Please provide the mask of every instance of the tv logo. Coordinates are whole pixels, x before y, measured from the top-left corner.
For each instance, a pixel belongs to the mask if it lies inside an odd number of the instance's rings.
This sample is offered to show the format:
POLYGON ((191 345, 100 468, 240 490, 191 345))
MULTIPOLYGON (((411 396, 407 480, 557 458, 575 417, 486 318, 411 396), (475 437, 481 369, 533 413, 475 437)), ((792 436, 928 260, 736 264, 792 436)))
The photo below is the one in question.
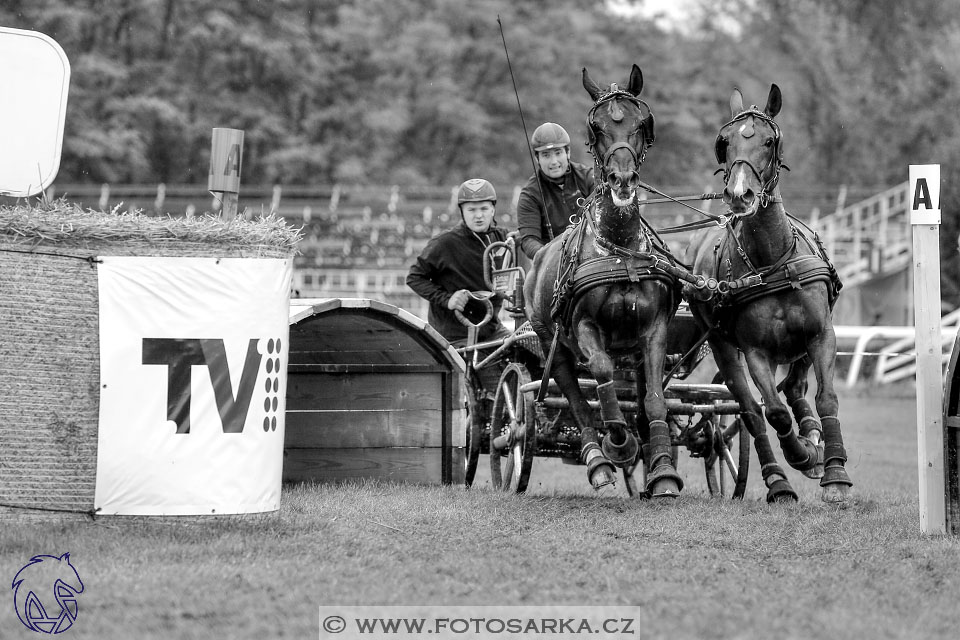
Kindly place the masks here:
POLYGON ((20 569, 14 578, 12 585, 16 610, 19 619, 28 629, 45 634, 58 634, 70 628, 76 620, 78 613, 77 595, 83 592, 84 586, 76 570, 70 561, 69 552, 60 556, 40 555, 32 557, 29 563, 20 569))
POLYGON ((279 400, 282 341, 278 338, 268 338, 264 354, 258 349, 261 339, 249 339, 237 391, 235 396, 223 339, 191 339, 143 338, 142 343, 142 364, 167 366, 167 420, 175 422, 177 434, 189 434, 190 428, 192 366, 205 366, 208 371, 224 433, 242 433, 247 419, 261 365, 266 373, 263 431, 276 431, 279 400))

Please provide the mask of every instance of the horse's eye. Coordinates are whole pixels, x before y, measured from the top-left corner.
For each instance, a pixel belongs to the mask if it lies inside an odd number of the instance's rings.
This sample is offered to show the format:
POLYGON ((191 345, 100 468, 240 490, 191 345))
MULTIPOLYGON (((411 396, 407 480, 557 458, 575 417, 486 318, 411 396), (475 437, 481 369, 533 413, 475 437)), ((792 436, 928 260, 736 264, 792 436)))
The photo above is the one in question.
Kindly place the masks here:
POLYGON ((764 142, 764 146, 770 148, 773 144, 773 138, 768 137, 764 142))

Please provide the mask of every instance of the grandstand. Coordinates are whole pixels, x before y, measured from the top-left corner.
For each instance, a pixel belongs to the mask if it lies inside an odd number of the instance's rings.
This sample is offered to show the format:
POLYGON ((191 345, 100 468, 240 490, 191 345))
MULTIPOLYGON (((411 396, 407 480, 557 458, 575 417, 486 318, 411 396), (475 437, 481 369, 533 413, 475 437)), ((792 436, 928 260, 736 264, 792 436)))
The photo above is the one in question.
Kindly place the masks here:
MULTIPOLYGON (((295 264, 293 287, 295 297, 364 297, 380 299, 426 318, 426 303, 405 286, 407 269, 430 238, 455 223, 458 218, 455 207, 456 187, 400 186, 287 185, 242 186, 238 207, 246 218, 276 213, 302 229, 303 237, 295 264)), ((54 185, 44 195, 49 199, 62 197, 85 208, 139 210, 151 215, 190 216, 217 210, 219 205, 203 185, 54 185)), ((805 219, 818 218, 821 210, 829 213, 843 206, 842 199, 869 196, 880 190, 868 187, 849 194, 846 188, 830 191, 821 188, 783 187, 784 198, 794 214, 805 219)), ((663 228, 698 219, 697 213, 678 204, 650 204, 644 214, 655 228, 663 228)), ((501 190, 497 219, 499 226, 515 229, 514 213, 520 186, 501 190)), ((660 187, 666 194, 683 195, 701 193, 704 188, 660 187)), ((681 256, 687 237, 672 235, 666 238, 676 253, 681 256)), ((701 209, 719 211, 719 202, 692 202, 701 209)))

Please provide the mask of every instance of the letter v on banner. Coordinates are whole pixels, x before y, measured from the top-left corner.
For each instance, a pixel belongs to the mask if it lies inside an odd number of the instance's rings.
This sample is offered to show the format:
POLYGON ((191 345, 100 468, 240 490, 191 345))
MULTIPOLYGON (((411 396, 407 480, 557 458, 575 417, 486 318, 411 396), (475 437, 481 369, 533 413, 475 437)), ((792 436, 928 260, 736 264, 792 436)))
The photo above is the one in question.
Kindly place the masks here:
POLYGON ((188 339, 144 338, 142 342, 142 361, 144 365, 167 365, 167 420, 176 423, 178 434, 190 434, 192 366, 205 366, 208 370, 216 405, 221 419, 223 433, 242 433, 247 416, 262 356, 258 351, 256 338, 249 341, 236 397, 232 391, 232 382, 223 339, 188 339))
POLYGON ((940 165, 909 165, 909 196, 911 200, 911 224, 913 232, 913 248, 917 394, 917 422, 920 528, 924 534, 943 534, 946 530, 945 460, 942 406, 943 398, 942 367, 939 227, 941 219, 940 200, 940 165))

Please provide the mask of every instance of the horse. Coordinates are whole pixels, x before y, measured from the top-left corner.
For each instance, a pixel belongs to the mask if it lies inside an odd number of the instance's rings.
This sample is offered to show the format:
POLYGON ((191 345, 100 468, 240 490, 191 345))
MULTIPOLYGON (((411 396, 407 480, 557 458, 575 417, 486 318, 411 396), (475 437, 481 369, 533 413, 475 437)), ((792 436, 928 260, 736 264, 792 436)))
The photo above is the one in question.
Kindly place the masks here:
POLYGON ((692 237, 684 258, 695 273, 712 274, 721 284, 718 295, 710 296, 687 286, 683 289, 695 317, 705 330, 721 376, 741 406, 742 416, 754 440, 767 490, 767 502, 796 501, 797 496, 776 460, 766 433, 760 407, 749 389, 740 352, 763 400, 766 419, 776 432, 787 464, 812 478, 820 478, 823 502, 845 504, 853 486, 844 466, 846 459, 838 414, 839 405, 834 386, 836 342, 831 310, 842 285, 816 234, 808 228, 798 229, 784 207, 779 185, 784 147, 780 128, 774 119, 783 107, 781 90, 773 83, 763 110, 754 105, 745 110, 741 91, 734 89, 729 101, 731 120, 721 127, 715 143, 715 156, 723 174, 723 199, 729 210, 724 223, 700 231, 692 237), (816 418, 805 397, 811 365, 816 379, 816 418), (780 397, 775 377, 778 365, 790 366, 781 385, 787 404, 780 397), (788 404, 800 429, 794 429, 788 404))
POLYGON ((567 400, 581 434, 580 460, 587 466, 588 481, 597 490, 616 483, 616 467, 622 467, 632 488, 632 470, 641 456, 646 464, 646 493, 657 498, 675 498, 684 485, 673 460, 662 381, 668 326, 680 302, 680 288, 677 278, 657 266, 670 256, 666 247, 641 216, 637 192, 640 181, 638 169, 655 137, 653 116, 647 104, 639 98, 643 85, 642 70, 634 63, 625 90, 614 83, 604 90, 592 80, 584 67, 581 82, 593 101, 586 119, 589 146, 599 179, 580 211, 579 221, 538 251, 524 283, 525 312, 548 357, 544 381, 551 375, 567 400), (615 358, 633 355, 637 381, 638 412, 649 427, 649 441, 641 452, 638 440, 628 427, 614 390, 615 358), (584 360, 596 382, 602 431, 598 434, 593 415, 577 380, 577 363, 584 360))

